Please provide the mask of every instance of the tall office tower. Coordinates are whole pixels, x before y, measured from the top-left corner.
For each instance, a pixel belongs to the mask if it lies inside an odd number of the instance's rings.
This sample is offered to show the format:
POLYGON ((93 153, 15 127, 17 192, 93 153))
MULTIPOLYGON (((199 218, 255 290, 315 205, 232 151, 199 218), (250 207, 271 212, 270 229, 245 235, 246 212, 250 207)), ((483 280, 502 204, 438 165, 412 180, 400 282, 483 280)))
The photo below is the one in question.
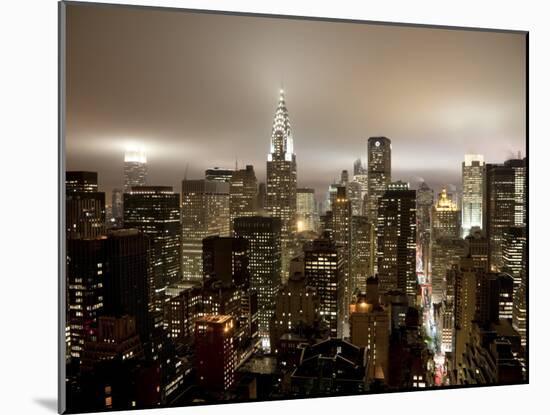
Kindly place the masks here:
POLYGON ((140 150, 138 151, 126 151, 124 158, 124 193, 130 192, 133 186, 145 186, 147 182, 147 159, 144 150, 140 150))
POLYGON ((379 200, 377 228, 377 265, 380 282, 380 292, 384 293, 394 290, 405 292, 413 305, 416 295, 417 286, 416 269, 416 190, 410 190, 407 183, 395 182, 390 184, 379 200))
POLYGON ((315 204, 316 204, 315 197, 315 191, 311 188, 300 188, 296 190, 297 200, 296 204, 297 218, 297 232, 308 231, 316 231, 315 222, 316 211, 315 204))
POLYGON ((367 278, 373 275, 373 268, 371 251, 373 228, 371 224, 366 216, 351 216, 351 278, 353 278, 355 290, 366 291, 366 284, 367 278))
POLYGON ((514 280, 514 294, 521 284, 524 254, 527 247, 526 227, 521 226, 519 227, 511 227, 504 230, 503 235, 502 249, 503 263, 503 271, 510 273, 514 280))
POLYGON ((461 257, 465 255, 466 245, 465 241, 461 239, 442 238, 432 242, 432 265, 431 270, 432 292, 432 303, 441 303, 445 298, 446 287, 447 283, 446 278, 447 272, 453 265, 458 264, 461 257))
POLYGON ((197 378, 201 387, 213 391, 227 391, 233 384, 235 379, 236 353, 233 342, 234 321, 232 317, 227 315, 208 315, 197 319, 195 326, 195 347, 197 378))
POLYGON ((97 191, 97 172, 66 171, 66 235, 67 239, 82 238, 94 238, 105 233, 105 193, 97 191))
POLYGON ((123 191, 120 189, 113 189, 112 194, 111 200, 112 208, 112 216, 113 222, 110 227, 117 228, 122 227, 123 223, 123 217, 124 213, 123 206, 123 191))
POLYGON ((452 200, 452 196, 448 194, 446 189, 443 188, 436 203, 433 207, 432 214, 432 228, 431 239, 434 241, 443 238, 459 238, 461 234, 460 229, 460 211, 452 200))
POLYGON ((150 237, 152 277, 150 284, 151 288, 152 300, 156 314, 160 319, 164 309, 165 291, 168 286, 179 281, 181 277, 180 259, 181 237, 179 193, 173 193, 173 188, 169 186, 133 186, 129 192, 124 193, 124 223, 126 227, 138 229, 150 237))
POLYGON ((269 335, 269 329, 275 306, 275 296, 282 283, 281 278, 281 230, 282 226, 279 218, 255 216, 253 217, 243 217, 235 219, 234 228, 235 237, 246 239, 249 244, 248 249, 250 281, 250 291, 257 293, 258 309, 258 317, 259 333, 262 340, 262 345, 265 350, 270 350, 269 335))
POLYGON ((516 289, 514 297, 514 307, 513 311, 512 324, 521 337, 521 345, 525 347, 527 344, 527 280, 528 276, 527 269, 527 256, 528 254, 525 248, 522 253, 522 257, 520 275, 520 283, 518 288, 516 289))
POLYGON ((377 219, 378 209, 378 200, 384 193, 391 181, 391 140, 385 137, 370 137, 368 140, 367 150, 368 156, 368 171, 367 210, 366 214, 371 222, 375 223, 377 219))
POLYGON ((367 216, 367 212, 364 209, 364 203, 368 190, 368 170, 364 167, 362 162, 359 157, 354 163, 354 172, 353 181, 359 183, 361 188, 361 215, 367 216))
POLYGON ((250 284, 249 263, 249 243, 247 239, 240 237, 231 237, 209 236, 203 240, 203 251, 202 249, 204 283, 209 279, 216 279, 227 285, 234 285, 240 288, 248 288, 250 284))
POLYGON ((108 233, 107 238, 103 238, 104 254, 104 261, 102 266, 103 276, 104 302, 104 312, 108 315, 120 315, 127 314, 134 317, 137 331, 143 342, 149 342, 152 325, 150 310, 152 310, 150 282, 152 273, 150 265, 150 238, 136 229, 120 229, 108 233))
POLYGON ((98 192, 98 176, 97 172, 79 171, 66 171, 66 193, 71 193, 78 192, 76 193, 89 192, 98 192))
POLYGON ((447 269, 446 278, 445 295, 442 304, 441 341, 441 351, 444 353, 452 353, 454 350, 455 326, 455 286, 456 276, 459 271, 459 267, 457 263, 447 269))
POLYGON ((356 302, 350 305, 350 315, 351 343, 357 346, 366 348, 368 363, 367 381, 370 382, 375 379, 387 382, 389 373, 389 351, 390 329, 390 313, 379 303, 378 288, 378 278, 374 277, 370 277, 367 281, 367 294, 362 293, 358 297, 356 302))
POLYGON ((434 191, 423 181, 417 190, 417 243, 420 251, 419 260, 422 262, 416 266, 422 271, 425 276, 429 276, 429 268, 431 259, 430 254, 431 226, 431 212, 434 201, 434 191))
POLYGON ((226 169, 218 167, 214 167, 209 169, 205 170, 205 179, 212 181, 225 182, 229 183, 235 171, 236 170, 230 169, 226 169))
POLYGON ((363 203, 362 198, 362 190, 361 183, 354 180, 347 183, 346 187, 349 200, 350 200, 351 206, 352 215, 358 216, 362 215, 362 207, 363 203))
POLYGON ((329 185, 327 192, 325 204, 325 212, 326 212, 333 209, 335 200, 336 199, 337 189, 339 185, 335 183, 329 185))
POLYGON ((281 219, 282 275, 285 282, 288 276, 288 267, 293 254, 293 242, 296 229, 296 205, 297 171, 296 156, 294 152, 292 131, 284 97, 284 91, 281 90, 278 104, 273 123, 270 150, 267 160, 267 186, 266 209, 270 216, 281 219))
POLYGON ((459 368, 464 366, 464 361, 467 345, 470 341, 472 322, 476 316, 476 312, 477 284, 479 271, 475 268, 474 263, 471 257, 462 257, 455 277, 455 299, 454 303, 455 313, 455 343, 454 368, 458 370, 459 368))
POLYGON ((351 214, 351 203, 347 196, 345 186, 338 186, 336 198, 333 207, 333 239, 339 251, 339 256, 342 260, 342 270, 341 279, 343 286, 343 307, 344 325, 345 329, 343 334, 346 338, 348 336, 347 329, 349 321, 349 305, 351 302, 351 297, 355 287, 354 285, 355 281, 352 277, 351 272, 351 214))
POLYGON ((103 239, 98 238, 94 239, 68 239, 67 244, 67 285, 68 289, 67 304, 68 313, 67 322, 69 329, 69 353, 71 357, 80 358, 86 341, 90 341, 97 331, 98 316, 103 312, 103 284, 104 280, 103 269, 104 262, 103 239))
POLYGON ((489 271, 489 245, 488 240, 479 228, 473 228, 470 233, 465 239, 466 245, 466 252, 468 256, 471 256, 474 262, 474 266, 479 269, 486 272, 489 271))
POLYGON ((258 212, 263 212, 261 211, 265 210, 266 196, 267 191, 266 188, 266 184, 262 182, 258 184, 258 189, 257 206, 258 212))
POLYGON ((349 179, 349 172, 346 170, 342 170, 340 178, 340 183, 338 183, 342 186, 347 186, 350 180, 349 179))
POLYGON ((503 266, 502 248, 504 229, 514 226, 526 226, 526 159, 516 159, 506 161, 502 164, 486 164, 485 191, 486 202, 484 224, 489 242, 490 268, 494 271, 500 270, 503 266))
POLYGON ((339 255, 337 246, 331 239, 320 238, 309 243, 304 246, 304 263, 305 275, 309 284, 316 289, 320 302, 319 314, 329 327, 330 337, 342 337, 343 329, 343 304, 344 290, 343 281, 341 277, 343 270, 343 261, 339 255))
POLYGON ((290 276, 288 281, 277 294, 275 311, 270 329, 271 341, 272 346, 276 354, 280 337, 286 333, 291 333, 296 330, 299 326, 312 328, 319 319, 319 310, 320 302, 316 290, 308 284, 306 277, 303 273, 297 272, 290 276))
POLYGON ((462 198, 462 238, 468 235, 472 227, 476 227, 483 228, 483 198, 485 169, 484 156, 479 154, 466 154, 462 167, 462 185, 463 189, 462 198))
POLYGON ((182 180, 182 189, 181 205, 182 249, 182 275, 184 280, 190 281, 201 282, 203 278, 202 259, 202 240, 210 235, 229 236, 230 211, 229 206, 229 183, 209 180, 182 180))
POLYGON ((236 217, 254 216, 258 214, 257 204, 258 192, 257 180, 254 172, 254 168, 252 165, 248 165, 243 169, 235 170, 232 175, 229 182, 230 184, 230 198, 229 202, 230 206, 230 229, 233 230, 233 222, 236 217))

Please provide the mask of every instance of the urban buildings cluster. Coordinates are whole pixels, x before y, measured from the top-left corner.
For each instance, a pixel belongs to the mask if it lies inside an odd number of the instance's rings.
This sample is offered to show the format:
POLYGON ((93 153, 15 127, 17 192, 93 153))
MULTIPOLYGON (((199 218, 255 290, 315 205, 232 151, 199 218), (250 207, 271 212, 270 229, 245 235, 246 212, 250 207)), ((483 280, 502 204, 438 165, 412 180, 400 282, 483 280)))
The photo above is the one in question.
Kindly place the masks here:
POLYGON ((183 178, 180 189, 147 183, 147 158, 142 150, 125 154, 122 189, 113 190, 110 204, 98 187, 98 172, 66 171, 66 332, 68 409, 72 411, 141 408, 222 402, 378 392, 449 386, 521 383, 527 378, 527 169, 525 157, 489 165, 482 155, 466 154, 462 166, 462 193, 449 188, 433 189, 424 181, 415 189, 403 181, 392 181, 392 142, 384 136, 366 139, 367 162, 355 161, 352 176, 344 169, 338 182, 329 184, 326 198, 318 204, 313 188, 298 188, 299 164, 285 98, 282 90, 273 122, 265 183, 260 183, 251 164, 242 169, 207 168, 203 177, 183 178))

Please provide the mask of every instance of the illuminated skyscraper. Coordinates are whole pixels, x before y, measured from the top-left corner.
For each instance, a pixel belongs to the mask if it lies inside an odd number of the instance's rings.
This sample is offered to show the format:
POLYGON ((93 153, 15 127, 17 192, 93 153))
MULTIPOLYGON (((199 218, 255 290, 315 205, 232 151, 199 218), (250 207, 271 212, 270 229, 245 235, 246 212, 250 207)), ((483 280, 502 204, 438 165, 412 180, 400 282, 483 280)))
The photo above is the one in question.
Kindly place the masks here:
POLYGON ((432 294, 432 303, 440 303, 445 299, 446 285, 447 284, 446 277, 448 271, 452 266, 457 264, 462 256, 464 256, 466 247, 466 242, 460 238, 442 238, 432 242, 432 261, 431 272, 432 294))
POLYGON ((120 189, 113 189, 111 202, 112 204, 112 216, 113 222, 110 227, 121 227, 123 223, 123 217, 124 213, 123 208, 123 191, 120 189))
POLYGON ((420 252, 419 259, 423 262, 416 265, 426 276, 429 274, 429 268, 431 259, 430 254, 431 226, 431 213, 434 201, 434 191, 423 181, 417 190, 417 242, 420 252))
POLYGON ((316 214, 315 203, 315 194, 314 189, 308 188, 301 188, 297 190, 297 232, 308 231, 314 231, 316 222, 315 218, 316 214))
POLYGON ((98 192, 97 177, 97 172, 66 171, 66 214, 65 218, 66 222, 66 236, 68 239, 81 238, 94 238, 105 233, 105 194, 102 192, 98 192))
POLYGON ((391 140, 385 137, 370 137, 367 144, 368 162, 368 171, 367 212, 366 214, 374 224, 376 221, 378 209, 378 200, 382 195, 391 181, 391 140))
POLYGON ((492 271, 500 271, 503 266, 503 254, 502 250, 503 236, 506 229, 515 226, 526 226, 526 163, 525 159, 509 160, 502 164, 486 164, 486 170, 485 191, 486 197, 485 218, 484 223, 489 243, 490 266, 492 271))
POLYGON ((203 239, 211 235, 229 236, 230 211, 229 206, 229 183, 209 180, 182 180, 181 212, 182 240, 182 270, 183 280, 201 282, 203 278, 202 259, 202 249, 203 239))
POLYGON ((273 217, 281 220, 282 271, 284 281, 288 275, 288 269, 292 253, 293 240, 296 229, 296 202, 297 172, 296 157, 293 146, 293 137, 288 112, 286 106, 283 89, 281 91, 273 123, 270 150, 267 160, 267 184, 266 207, 267 212, 273 217))
POLYGON ((374 230, 372 225, 366 216, 351 216, 351 276, 354 281, 354 289, 362 291, 366 291, 366 279, 373 275, 373 256, 371 252, 372 243, 374 230))
POLYGON ((466 154, 464 162, 462 164, 462 184, 463 188, 462 207, 462 237, 468 236, 471 227, 476 227, 483 228, 483 199, 485 167, 483 155, 477 154, 466 154))
MULTIPOLYGON (((361 187, 361 200, 363 204, 368 191, 368 170, 363 165, 361 158, 358 158, 354 163, 354 170, 353 181, 359 183, 361 187)), ((366 216, 367 214, 363 209, 363 205, 361 214, 366 216)))
POLYGON ((174 192, 171 186, 133 186, 130 191, 124 194, 124 223, 126 227, 138 229, 150 237, 152 277, 150 282, 152 299, 157 317, 161 318, 164 307, 165 291, 168 286, 179 281, 181 277, 180 266, 181 239, 179 194, 174 192))
POLYGON ((275 309, 275 300, 277 292, 282 284, 281 279, 281 222, 279 218, 255 216, 235 218, 234 231, 235 237, 247 239, 248 247, 250 282, 250 290, 257 294, 258 308, 259 332, 264 349, 269 350, 270 328, 271 319, 275 309))
POLYGON ((443 238, 448 238, 452 239, 460 237, 460 211, 445 188, 443 188, 438 198, 437 202, 434 206, 432 212, 432 226, 431 239, 434 241, 443 238))
POLYGON ((258 189, 256 176, 255 175, 253 165, 247 165, 245 169, 235 170, 232 175, 229 181, 230 185, 230 228, 233 229, 233 222, 236 217, 240 217, 253 216, 257 215, 257 207, 258 189))
POLYGON ((124 193, 130 192, 133 186, 142 186, 146 185, 147 179, 147 159, 144 151, 142 150, 137 151, 135 150, 125 152, 124 163, 124 193))
POLYGON ((416 269, 416 190, 410 190, 407 183, 395 182, 390 184, 379 200, 377 228, 377 265, 380 282, 380 292, 383 294, 389 291, 398 290, 405 292, 413 305, 416 297, 417 284, 416 269))
POLYGON ((524 255, 527 246, 526 227, 517 226, 505 229, 503 233, 502 253, 503 257, 503 271, 510 273, 514 280, 515 292, 521 283, 524 255))
POLYGON ((341 278, 343 267, 343 263, 335 243, 331 240, 326 238, 320 238, 307 244, 304 248, 304 271, 309 285, 315 288, 320 300, 319 311, 320 317, 326 322, 329 327, 331 337, 342 337, 344 326, 344 314, 343 310, 344 288, 343 279, 341 278))

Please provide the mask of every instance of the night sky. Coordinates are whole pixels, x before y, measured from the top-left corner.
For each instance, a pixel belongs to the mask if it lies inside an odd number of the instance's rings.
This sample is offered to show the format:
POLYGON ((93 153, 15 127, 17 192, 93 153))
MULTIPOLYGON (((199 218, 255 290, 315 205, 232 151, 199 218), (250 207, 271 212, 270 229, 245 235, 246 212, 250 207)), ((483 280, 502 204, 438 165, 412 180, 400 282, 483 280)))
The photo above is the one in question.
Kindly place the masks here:
POLYGON ((421 177, 434 187, 450 183, 460 186, 461 163, 465 152, 483 153, 487 162, 500 162, 525 152, 525 38, 523 34, 465 31, 174 12, 135 8, 68 5, 67 36, 67 169, 99 171, 100 189, 109 193, 114 187, 122 187, 124 149, 143 146, 148 156, 149 185, 172 185, 178 193, 188 163, 188 178, 203 178, 205 168, 253 164, 259 181, 265 181, 266 156, 269 150, 271 127, 280 87, 284 87, 294 138, 299 187, 315 187, 319 199, 343 168, 352 172, 354 159, 366 156, 366 138, 382 134, 392 139, 392 178, 411 182, 414 188, 421 177))

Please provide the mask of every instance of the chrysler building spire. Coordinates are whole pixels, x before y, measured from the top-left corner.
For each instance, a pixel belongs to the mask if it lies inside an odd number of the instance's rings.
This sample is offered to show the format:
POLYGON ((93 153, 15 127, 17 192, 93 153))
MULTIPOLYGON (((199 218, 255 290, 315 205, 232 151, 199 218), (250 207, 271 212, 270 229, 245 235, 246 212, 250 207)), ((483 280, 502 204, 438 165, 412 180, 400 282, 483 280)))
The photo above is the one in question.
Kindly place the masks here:
POLYGON ((283 89, 280 90, 280 91, 278 104, 276 110, 273 122, 270 153, 273 158, 282 158, 287 161, 291 161, 293 154, 293 140, 291 127, 283 89))

